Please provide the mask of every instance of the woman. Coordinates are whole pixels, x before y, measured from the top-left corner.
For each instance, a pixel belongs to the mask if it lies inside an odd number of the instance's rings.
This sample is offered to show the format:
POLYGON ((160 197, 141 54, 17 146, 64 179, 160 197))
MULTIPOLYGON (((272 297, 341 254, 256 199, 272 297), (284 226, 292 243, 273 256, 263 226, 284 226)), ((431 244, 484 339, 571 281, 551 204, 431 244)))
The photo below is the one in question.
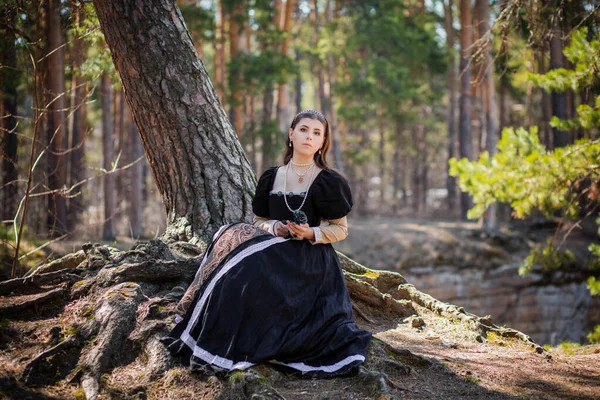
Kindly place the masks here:
POLYGON ((322 377, 344 374, 354 370, 363 361, 371 336, 370 332, 359 329, 353 320, 352 309, 339 260, 331 244, 347 237, 346 217, 352 206, 351 191, 345 179, 327 166, 326 156, 330 143, 329 125, 322 114, 313 110, 305 110, 296 115, 289 131, 283 166, 270 168, 260 177, 252 206, 256 216, 253 225, 242 223, 222 227, 215 235, 205 254, 196 278, 176 308, 183 317, 168 337, 164 339, 170 352, 193 369, 207 364, 217 371, 245 369, 259 362, 268 361, 303 375, 322 377))

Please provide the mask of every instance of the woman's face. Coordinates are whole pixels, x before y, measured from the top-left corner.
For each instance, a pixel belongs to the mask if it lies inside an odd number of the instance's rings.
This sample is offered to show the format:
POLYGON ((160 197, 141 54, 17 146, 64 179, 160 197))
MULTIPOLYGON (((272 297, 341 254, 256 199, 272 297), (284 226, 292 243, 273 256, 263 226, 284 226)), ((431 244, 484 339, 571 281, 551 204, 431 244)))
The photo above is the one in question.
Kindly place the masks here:
POLYGON ((294 129, 290 129, 289 132, 290 139, 293 143, 292 145, 295 152, 299 152, 300 154, 312 157, 323 146, 325 138, 325 129, 323 124, 318 120, 310 118, 302 118, 296 125, 294 129))

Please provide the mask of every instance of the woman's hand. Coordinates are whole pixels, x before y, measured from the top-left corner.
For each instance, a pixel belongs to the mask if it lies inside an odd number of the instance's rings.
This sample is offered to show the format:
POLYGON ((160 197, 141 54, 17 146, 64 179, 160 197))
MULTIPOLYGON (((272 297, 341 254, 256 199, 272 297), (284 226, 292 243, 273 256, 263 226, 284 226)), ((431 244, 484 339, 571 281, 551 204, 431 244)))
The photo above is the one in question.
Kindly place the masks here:
POLYGON ((273 231, 275 236, 284 237, 284 238, 288 237, 289 231, 288 227, 282 222, 281 221, 277 221, 274 225, 273 227, 273 231))
POLYGON ((313 240, 315 239, 313 229, 307 224, 296 224, 290 221, 288 221, 286 225, 293 239, 300 240, 304 239, 313 240))

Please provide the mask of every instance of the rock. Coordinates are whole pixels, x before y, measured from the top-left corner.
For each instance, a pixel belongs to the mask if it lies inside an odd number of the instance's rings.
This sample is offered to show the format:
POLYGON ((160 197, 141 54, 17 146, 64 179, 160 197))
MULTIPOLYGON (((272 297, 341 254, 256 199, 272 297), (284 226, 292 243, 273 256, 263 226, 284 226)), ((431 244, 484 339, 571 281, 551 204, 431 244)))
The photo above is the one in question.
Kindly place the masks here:
POLYGON ((484 340, 482 336, 481 335, 477 335, 475 339, 477 342, 482 343, 484 342, 484 340))
POLYGON ((424 320, 420 317, 418 317, 413 319, 412 318, 411 326, 414 328, 418 328, 422 327, 426 325, 424 320))
POLYGON ((448 341, 443 340, 442 343, 445 347, 452 348, 454 349, 458 348, 458 344, 454 342, 448 341))

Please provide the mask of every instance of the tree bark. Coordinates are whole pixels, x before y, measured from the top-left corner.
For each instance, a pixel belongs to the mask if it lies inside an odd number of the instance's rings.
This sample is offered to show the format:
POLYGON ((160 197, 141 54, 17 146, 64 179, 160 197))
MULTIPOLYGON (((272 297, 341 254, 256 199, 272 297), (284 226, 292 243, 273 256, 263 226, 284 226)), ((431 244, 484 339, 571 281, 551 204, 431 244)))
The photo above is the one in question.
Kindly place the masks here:
MULTIPOLYGON (((245 18, 244 11, 245 6, 243 1, 238 0, 232 7, 231 11, 229 14, 229 34, 230 60, 234 60, 238 56, 241 45, 240 41, 243 36, 242 32, 245 30, 245 22, 242 20, 245 18)), ((234 77, 233 81, 239 83, 232 86, 231 91, 231 99, 232 121, 236 132, 239 138, 243 135, 244 119, 243 114, 242 91, 240 86, 241 78, 238 73, 238 76, 234 77)))
MULTIPOLYGON (((131 155, 130 142, 128 132, 125 128, 125 120, 126 104, 122 88, 112 91, 113 104, 112 102, 113 116, 113 148, 113 161, 117 163, 117 168, 129 163, 132 157, 131 155)), ((126 202, 129 197, 128 192, 127 171, 119 171, 114 175, 116 203, 115 218, 121 219, 121 208, 120 203, 126 202)))
POLYGON ((218 1, 218 11, 216 15, 215 44, 215 65, 214 70, 216 91, 218 98, 225 109, 226 103, 225 91, 226 89, 226 72, 225 49, 225 13, 223 1, 218 1))
MULTIPOLYGON (((109 78, 105 72, 101 77, 101 89, 102 127, 103 166, 106 171, 112 170, 113 154, 113 124, 112 115, 113 93, 111 82, 109 78)), ((103 186, 104 190, 103 194, 104 206, 103 240, 114 240, 116 236, 115 221, 115 179, 114 174, 105 174, 103 180, 103 186)))
MULTIPOLYGON (((460 18, 461 22, 460 43, 461 50, 460 67, 461 78, 460 79, 460 98, 459 121, 459 150, 461 158, 473 159, 471 123, 471 113, 472 109, 471 104, 471 68, 470 64, 472 37, 471 12, 471 0, 460 0, 460 18)), ((461 191, 461 217, 466 220, 467 218, 467 212, 472 206, 472 200, 468 193, 461 191)))
POLYGON ((251 201, 255 188, 256 178, 206 72, 204 65, 198 58, 191 39, 175 1, 151 1, 131 3, 125 0, 95 0, 94 4, 117 70, 121 76, 127 100, 140 134, 144 148, 166 211, 168 227, 165 237, 198 243, 206 241, 220 225, 251 219, 251 201))
MULTIPOLYGON (((550 69, 564 68, 563 47, 563 32, 560 21, 557 15, 552 15, 552 30, 550 42, 550 69)), ((552 115, 565 120, 567 116, 567 111, 566 96, 565 92, 561 92, 553 91, 551 95, 552 115)), ((563 147, 569 144, 568 132, 558 130, 558 128, 552 128, 553 136, 553 148, 563 147)), ((553 3, 558 8, 558 0, 554 0, 553 3)))
MULTIPOLYGON (((40 45, 35 47, 34 54, 36 62, 36 69, 34 73, 34 95, 40 108, 44 108, 49 101, 49 96, 46 89, 46 80, 48 65, 48 59, 45 54, 48 54, 48 44, 45 39, 46 38, 47 12, 47 4, 46 0, 35 0, 34 4, 35 10, 35 39, 40 45)), ((36 198, 31 198, 26 219, 27 226, 31 227, 36 234, 40 236, 45 236, 49 233, 47 232, 48 208, 48 200, 44 197, 38 197, 36 198)), ((35 154, 39 155, 42 151, 46 151, 48 143, 46 134, 47 128, 47 117, 45 112, 39 112, 37 115, 37 124, 34 124, 34 135, 38 140, 31 144, 35 146, 35 154)), ((48 156, 42 156, 39 160, 33 172, 32 181, 37 182, 41 185, 47 186, 48 156)))
MULTIPOLYGON (((301 106, 302 100, 302 78, 301 74, 298 73, 295 80, 295 100, 296 114, 300 112, 302 110, 301 106)), ((302 59, 302 54, 300 50, 296 49, 295 57, 296 63, 300 63, 302 59)))
MULTIPOLYGON (((70 186, 75 184, 84 180, 85 176, 85 142, 87 130, 87 103, 88 90, 87 81, 80 75, 80 69, 86 58, 87 49, 87 45, 84 38, 79 37, 75 37, 72 45, 74 78, 73 79, 73 106, 75 109, 73 112, 73 123, 71 133, 71 146, 73 149, 70 155, 70 167, 69 182, 70 186)), ((71 230, 75 229, 79 223, 81 214, 84 208, 83 187, 81 185, 77 195, 69 199, 68 225, 71 230)), ((80 6, 74 10, 75 26, 80 27, 85 17, 84 11, 84 7, 80 6)))
MULTIPOLYGON (((456 96, 456 65, 454 53, 454 47, 453 8, 453 0, 448 0, 445 6, 445 18, 446 40, 449 54, 448 59, 447 85, 448 101, 447 121, 448 139, 447 147, 448 157, 448 161, 455 156, 456 128, 455 130, 456 96)), ((448 210, 454 210, 456 203, 456 178, 449 175, 449 164, 447 161, 446 165, 447 177, 446 181, 447 195, 448 210)))
POLYGON ((274 87, 269 83, 264 89, 263 95, 262 114, 261 124, 263 128, 262 131, 262 149, 261 147, 262 157, 261 170, 263 171, 273 165, 273 153, 274 149, 273 142, 273 135, 271 123, 272 117, 274 100, 273 95, 274 87))
MULTIPOLYGON (((0 80, 2 87, 2 119, 1 124, 3 141, 2 156, 2 210, 0 214, 0 220, 13 220, 17 211, 18 174, 17 153, 18 148, 17 115, 17 86, 20 81, 20 72, 17 68, 17 55, 15 46, 16 36, 11 29, 5 29, 6 35, 0 46, 0 62, 3 66, 0 70, 0 80)), ((16 8, 11 8, 5 17, 9 21, 16 21, 16 8)))
MULTIPOLYGON (((48 51, 47 61, 48 65, 47 86, 51 98, 48 113, 47 135, 49 144, 48 159, 48 186, 50 190, 59 190, 66 185, 67 157, 61 154, 67 149, 67 127, 65 115, 66 100, 64 70, 64 39, 62 35, 60 16, 61 0, 48 0, 46 14, 46 30, 48 51)), ((67 232, 67 204, 66 199, 61 193, 54 193, 48 197, 48 218, 47 222, 50 236, 57 236, 67 232)))
MULTIPOLYGON (((277 87, 278 91, 276 111, 276 116, 279 126, 279 130, 282 134, 278 135, 278 138, 284 138, 284 133, 287 132, 291 122, 291 116, 289 110, 289 85, 286 83, 281 83, 277 87)), ((281 48, 281 52, 282 56, 287 57, 288 55, 291 32, 292 16, 292 12, 296 6, 297 0, 287 0, 283 19, 282 31, 284 36, 281 48)), ((285 142, 282 140, 276 140, 277 144, 285 142)))
MULTIPOLYGON (((335 107, 335 96, 336 74, 335 64, 333 54, 330 53, 327 58, 327 69, 329 96, 328 94, 330 106, 328 123, 329 121, 333 157, 334 165, 338 171, 344 173, 344 164, 341 156, 342 152, 337 123, 337 111, 335 107)), ((339 10, 337 2, 329 1, 326 14, 327 22, 330 23, 337 21, 339 13, 339 10)))
MULTIPOLYGON (((132 118, 128 118, 126 129, 127 133, 130 138, 131 153, 132 159, 135 163, 131 168, 129 172, 131 185, 130 186, 130 197, 129 217, 131 229, 131 237, 138 239, 143 235, 143 221, 142 219, 144 204, 142 196, 142 186, 144 158, 138 161, 137 160, 144 155, 143 150, 142 143, 140 139, 136 125, 132 118)), ((132 114, 128 112, 129 116, 132 114)))
MULTIPOLYGON (((491 52, 491 40, 487 44, 486 48, 484 52, 485 56, 483 64, 483 79, 482 86, 484 90, 485 97, 483 106, 485 114, 486 135, 485 150, 492 156, 496 153, 496 149, 498 141, 498 114, 493 72, 494 68, 493 58, 491 52)), ((482 38, 489 32, 489 20, 490 16, 488 0, 476 0, 475 8, 478 15, 480 38, 482 38)), ((495 203, 489 207, 484 216, 484 227, 491 230, 497 228, 497 219, 496 215, 497 209, 497 204, 495 203)))

